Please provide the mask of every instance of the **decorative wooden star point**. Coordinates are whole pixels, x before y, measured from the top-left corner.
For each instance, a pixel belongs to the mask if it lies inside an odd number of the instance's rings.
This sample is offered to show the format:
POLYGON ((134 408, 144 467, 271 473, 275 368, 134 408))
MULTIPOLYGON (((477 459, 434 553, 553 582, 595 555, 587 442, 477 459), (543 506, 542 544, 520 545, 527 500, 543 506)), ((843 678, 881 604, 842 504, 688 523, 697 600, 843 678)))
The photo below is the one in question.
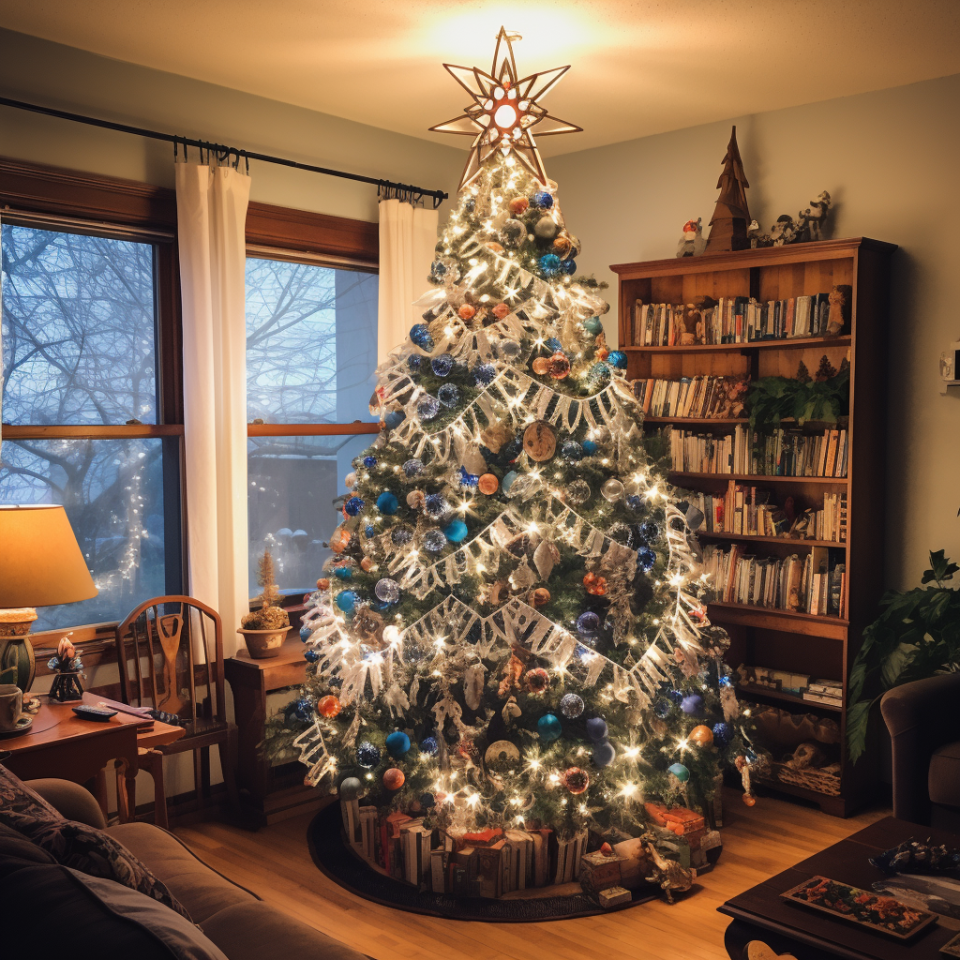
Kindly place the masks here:
POLYGON ((581 132, 583 128, 549 115, 539 101, 554 87, 569 69, 569 65, 538 72, 519 79, 512 44, 522 38, 502 27, 497 37, 492 67, 489 73, 476 67, 470 68, 448 64, 443 65, 474 100, 459 117, 432 127, 431 131, 475 137, 460 183, 460 190, 476 179, 485 161, 498 149, 505 155, 514 153, 538 180, 546 186, 546 173, 532 132, 535 126, 539 136, 581 132))

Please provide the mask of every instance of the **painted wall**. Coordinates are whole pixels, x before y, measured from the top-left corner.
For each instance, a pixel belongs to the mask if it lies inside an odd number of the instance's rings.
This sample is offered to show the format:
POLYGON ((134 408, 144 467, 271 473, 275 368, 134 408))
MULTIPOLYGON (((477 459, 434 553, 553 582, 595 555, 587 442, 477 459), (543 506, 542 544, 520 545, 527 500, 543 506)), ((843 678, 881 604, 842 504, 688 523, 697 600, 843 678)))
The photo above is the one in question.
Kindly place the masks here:
POLYGON ((960 261, 960 190, 956 165, 960 149, 960 75, 913 85, 709 124, 547 160, 548 174, 560 184, 559 195, 567 225, 584 243, 579 265, 610 282, 611 313, 605 318, 609 340, 616 341, 616 278, 607 265, 675 256, 683 222, 700 217, 709 224, 717 195, 716 184, 733 121, 750 185, 748 193, 751 214, 768 230, 779 214, 795 214, 822 190, 829 190, 836 203, 831 237, 867 236, 900 245, 893 260, 888 408, 874 412, 889 422, 888 515, 874 519, 887 527, 887 586, 916 586, 931 549, 945 548, 951 557, 960 558, 960 388, 940 396, 937 358, 944 347, 959 337, 957 265, 960 261))
MULTIPOLYGON (((462 151, 211 84, 111 59, 0 28, 0 95, 110 120, 328 167, 454 193, 464 160, 462 151)), ((173 187, 172 145, 0 107, 0 155, 173 187)), ((369 221, 377 220, 376 187, 253 161, 251 198, 256 201, 369 221)))

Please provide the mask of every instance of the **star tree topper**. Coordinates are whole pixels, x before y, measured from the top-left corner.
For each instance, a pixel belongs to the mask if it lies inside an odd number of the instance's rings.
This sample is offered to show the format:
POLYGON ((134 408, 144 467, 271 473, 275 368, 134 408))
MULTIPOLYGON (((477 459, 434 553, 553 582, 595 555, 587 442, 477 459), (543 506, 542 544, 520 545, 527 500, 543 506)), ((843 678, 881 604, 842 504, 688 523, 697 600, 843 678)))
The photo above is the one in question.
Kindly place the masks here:
POLYGON ((497 40, 491 72, 487 73, 476 67, 470 68, 448 64, 443 65, 474 100, 466 109, 463 115, 430 128, 434 131, 475 137, 461 180, 460 189, 472 182, 478 175, 484 161, 498 148, 506 155, 513 152, 540 182, 546 185, 548 179, 531 130, 538 123, 537 134, 542 136, 581 132, 582 128, 549 115, 539 102, 559 81, 569 69, 569 65, 531 74, 519 80, 512 45, 521 36, 501 28, 497 40))

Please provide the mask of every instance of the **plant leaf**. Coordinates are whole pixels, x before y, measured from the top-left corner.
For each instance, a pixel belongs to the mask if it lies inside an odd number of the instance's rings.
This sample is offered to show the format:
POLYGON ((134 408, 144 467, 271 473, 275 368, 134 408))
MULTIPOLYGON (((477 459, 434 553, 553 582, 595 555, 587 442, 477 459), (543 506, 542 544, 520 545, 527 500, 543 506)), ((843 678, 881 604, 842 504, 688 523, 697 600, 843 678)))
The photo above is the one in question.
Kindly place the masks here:
POLYGON ((848 752, 851 763, 855 763, 865 753, 870 709, 877 699, 873 700, 861 700, 850 706, 847 712, 847 744, 848 752))
POLYGON ((918 648, 915 644, 901 642, 885 659, 881 666, 881 682, 884 690, 888 690, 898 684, 903 673, 909 665, 918 648))

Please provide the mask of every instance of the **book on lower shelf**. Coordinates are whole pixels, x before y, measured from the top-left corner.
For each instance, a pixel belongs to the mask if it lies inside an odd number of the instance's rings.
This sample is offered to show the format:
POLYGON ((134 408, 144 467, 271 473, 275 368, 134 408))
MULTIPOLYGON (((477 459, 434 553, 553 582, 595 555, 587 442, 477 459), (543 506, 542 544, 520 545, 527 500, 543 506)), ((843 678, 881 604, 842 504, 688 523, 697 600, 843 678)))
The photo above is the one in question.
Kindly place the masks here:
POLYGON ((720 419, 741 416, 743 412, 743 402, 749 383, 749 378, 701 375, 674 380, 650 378, 633 381, 633 390, 645 416, 702 419, 720 419))

